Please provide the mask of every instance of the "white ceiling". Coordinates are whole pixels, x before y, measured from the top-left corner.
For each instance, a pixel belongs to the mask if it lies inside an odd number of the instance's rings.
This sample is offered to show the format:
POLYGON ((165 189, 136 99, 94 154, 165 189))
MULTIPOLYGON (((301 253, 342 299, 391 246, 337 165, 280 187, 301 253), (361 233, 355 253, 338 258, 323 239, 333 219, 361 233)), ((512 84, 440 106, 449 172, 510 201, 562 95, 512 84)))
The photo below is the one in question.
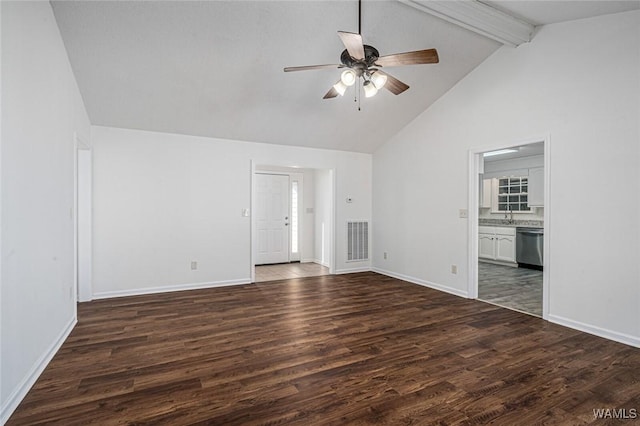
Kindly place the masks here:
POLYGON ((640 9, 640 1, 636 0, 628 0, 624 1, 612 0, 603 1, 591 0, 569 0, 559 1, 537 0, 495 0, 485 1, 481 1, 492 6, 535 25, 542 25, 587 18, 591 17, 640 9))
MULTIPOLYGON (((360 112, 354 100, 354 89, 350 88, 343 97, 327 100, 321 98, 340 77, 337 69, 284 73, 285 66, 339 63, 339 56, 344 48, 337 36, 337 30, 358 32, 357 1, 263 1, 144 2, 108 1, 52 2, 55 15, 92 124, 240 140, 364 152, 372 152, 423 111, 499 47, 498 43, 395 1, 362 1, 362 32, 365 43, 375 46, 382 55, 436 47, 440 57, 440 64, 385 68, 388 72, 412 87, 398 97, 385 90, 373 98, 362 99, 360 112)), ((533 23, 547 23, 638 8, 639 2, 593 1, 579 2, 499 1, 487 2, 533 23)))

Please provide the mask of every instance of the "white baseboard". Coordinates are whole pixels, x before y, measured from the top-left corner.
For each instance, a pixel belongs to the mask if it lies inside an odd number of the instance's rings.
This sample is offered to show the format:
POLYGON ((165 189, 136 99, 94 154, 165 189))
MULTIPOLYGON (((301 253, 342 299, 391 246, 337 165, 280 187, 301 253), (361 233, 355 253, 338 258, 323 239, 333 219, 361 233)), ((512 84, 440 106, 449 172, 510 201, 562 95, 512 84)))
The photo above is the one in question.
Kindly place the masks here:
POLYGON ((417 278, 385 270, 379 268, 373 267, 371 270, 374 272, 394 278, 431 288, 437 290, 441 291, 461 297, 468 298, 468 292, 447 286, 435 283, 417 278))
POLYGON ((227 286, 248 284, 252 283, 250 278, 246 278, 244 279, 200 283, 191 283, 165 286, 141 288, 137 289, 121 290, 103 292, 93 293, 93 300, 100 299, 140 295, 189 290, 220 287, 227 286))
POLYGON ((305 258, 300 260, 300 263, 316 263, 316 259, 310 258, 305 258))
POLYGON ((631 346, 640 348, 640 338, 638 337, 606 329, 596 326, 576 321, 563 317, 551 314, 548 314, 548 321, 564 326, 601 337, 631 346))
POLYGON ((335 274, 345 274, 354 273, 365 272, 369 272, 372 270, 371 267, 367 266, 366 267, 362 267, 343 269, 337 270, 336 269, 335 274))
POLYGON ((315 259, 310 262, 312 262, 328 268, 330 268, 330 266, 328 262, 323 262, 319 259, 315 259))
POLYGON ((77 319, 74 315, 61 332, 49 347, 35 363, 28 373, 11 394, 1 408, 0 413, 0 424, 5 424, 23 399, 53 358, 73 329, 77 323, 77 319))

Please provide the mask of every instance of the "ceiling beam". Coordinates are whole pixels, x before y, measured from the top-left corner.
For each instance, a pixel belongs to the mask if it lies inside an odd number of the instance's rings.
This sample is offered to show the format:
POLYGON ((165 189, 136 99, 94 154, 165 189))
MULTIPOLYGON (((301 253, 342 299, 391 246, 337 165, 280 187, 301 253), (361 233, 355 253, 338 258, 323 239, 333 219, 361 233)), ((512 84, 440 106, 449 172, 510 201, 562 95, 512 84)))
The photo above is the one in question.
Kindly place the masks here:
POLYGON ((432 15, 499 42, 505 45, 514 47, 531 41, 535 29, 534 25, 512 16, 477 0, 458 0, 440 1, 418 0, 397 0, 416 9, 432 15))

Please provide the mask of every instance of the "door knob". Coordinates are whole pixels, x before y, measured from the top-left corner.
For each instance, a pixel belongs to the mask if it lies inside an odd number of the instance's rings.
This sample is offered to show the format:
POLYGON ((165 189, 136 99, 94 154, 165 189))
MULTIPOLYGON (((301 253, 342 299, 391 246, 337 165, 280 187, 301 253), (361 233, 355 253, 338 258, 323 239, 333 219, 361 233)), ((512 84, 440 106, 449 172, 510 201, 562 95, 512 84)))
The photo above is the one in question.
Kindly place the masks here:
POLYGON ((287 226, 290 224, 288 223, 283 224, 286 226, 287 226))

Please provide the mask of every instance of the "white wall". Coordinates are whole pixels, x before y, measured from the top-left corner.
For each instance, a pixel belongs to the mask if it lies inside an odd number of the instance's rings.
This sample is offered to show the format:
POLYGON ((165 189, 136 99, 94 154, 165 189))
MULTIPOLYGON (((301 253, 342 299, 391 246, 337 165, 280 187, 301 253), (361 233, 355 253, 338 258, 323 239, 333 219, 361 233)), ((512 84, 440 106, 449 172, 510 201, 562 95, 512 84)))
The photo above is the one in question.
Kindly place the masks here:
MULTIPOLYGON (((250 207, 251 163, 337 170, 337 189, 338 197, 344 199, 347 193, 357 194, 358 203, 336 205, 338 223, 355 214, 367 218, 371 215, 371 155, 346 152, 292 147, 93 126, 91 131, 94 148, 94 208, 93 225, 94 249, 93 282, 94 296, 98 297, 250 282, 250 218, 241 216, 242 209, 250 207), (198 260, 198 271, 190 270, 190 260, 198 260)), ((358 264, 346 263, 346 247, 343 227, 337 227, 337 270, 369 266, 369 261, 358 264)))
POLYGON ((458 209, 468 208, 468 149, 473 148, 492 148, 499 144, 514 145, 540 135, 550 135, 550 201, 546 237, 550 240, 550 320, 640 346, 640 142, 640 11, 542 27, 531 43, 515 48, 501 48, 438 101, 374 154, 374 214, 375 268, 463 295, 467 294, 467 220, 458 218, 458 209), (458 264, 458 275, 450 273, 451 264, 458 264), (383 260, 382 251, 389 251, 389 259, 383 260))
POLYGON ((75 322, 74 277, 74 222, 71 214, 74 201, 74 131, 87 140, 90 133, 89 123, 49 2, 2 2, 2 189, 1 256, 2 260, 1 311, 1 349, 0 354, 2 421, 7 419, 55 352, 75 322))
POLYGON ((329 267, 331 254, 329 242, 331 233, 333 229, 333 222, 331 219, 331 203, 330 194, 333 192, 332 187, 331 170, 316 170, 314 177, 315 187, 314 185, 315 203, 315 251, 315 262, 329 267))

